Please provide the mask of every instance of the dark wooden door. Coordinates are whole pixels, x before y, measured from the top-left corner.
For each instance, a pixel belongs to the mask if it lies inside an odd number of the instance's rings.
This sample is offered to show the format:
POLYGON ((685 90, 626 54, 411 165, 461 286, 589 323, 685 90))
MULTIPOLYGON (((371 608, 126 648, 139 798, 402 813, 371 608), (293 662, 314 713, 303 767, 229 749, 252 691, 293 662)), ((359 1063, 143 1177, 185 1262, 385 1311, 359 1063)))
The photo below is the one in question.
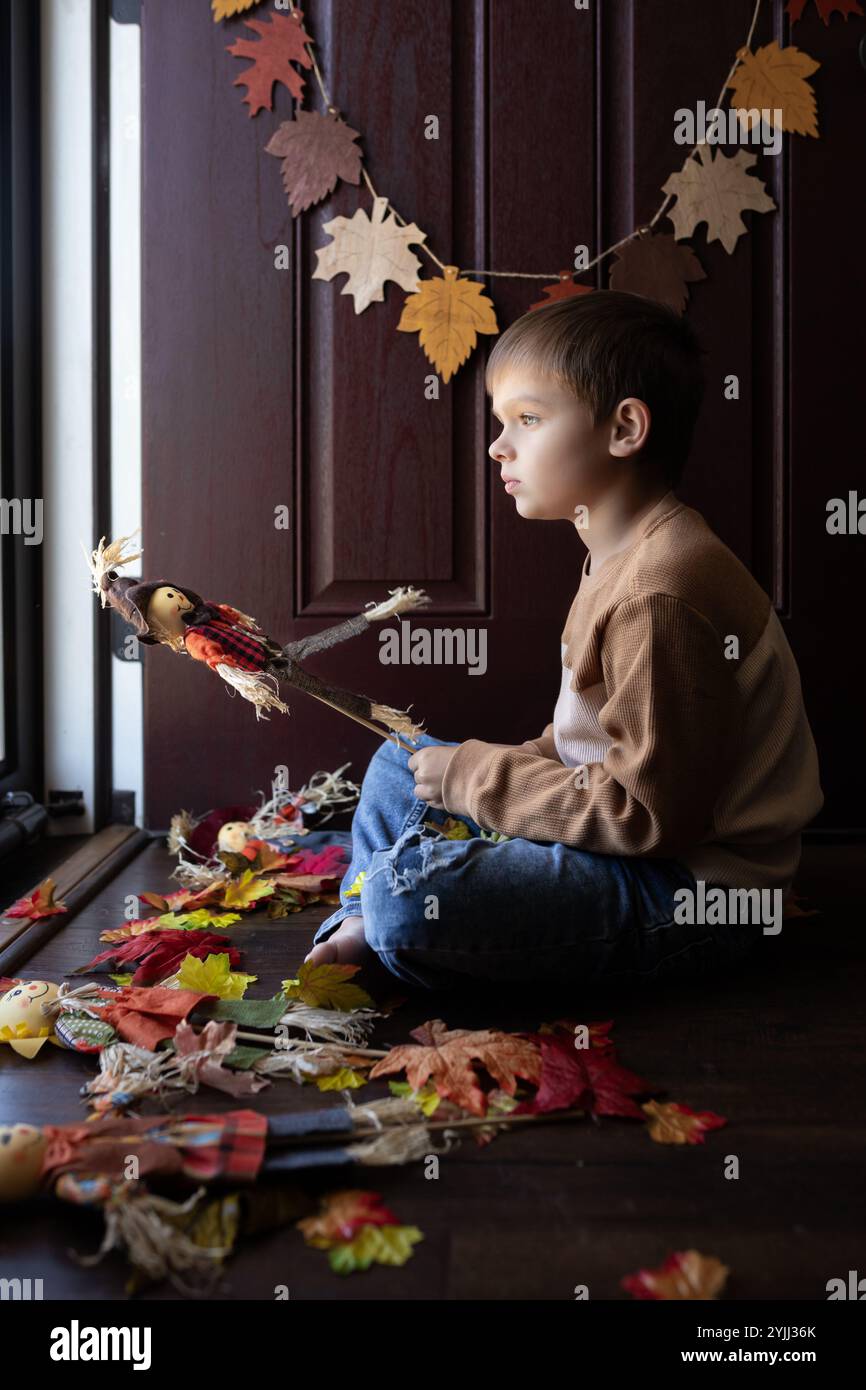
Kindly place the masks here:
MULTIPOLYGON (((487 338, 434 402, 424 396, 430 366, 413 335, 396 331, 405 293, 389 282, 385 300, 357 316, 343 279, 312 281, 325 221, 372 205, 368 190, 339 183, 334 196, 292 221, 268 138, 293 111, 289 92, 277 86, 273 111, 250 118, 233 81, 243 66, 225 48, 244 32, 241 20, 215 26, 206 3, 143 0, 144 502, 145 571, 242 608, 284 642, 318 630, 409 581, 428 590, 435 603, 411 624, 487 630, 487 668, 381 665, 375 632, 315 660, 323 677, 412 711, 440 738, 520 742, 551 719, 559 682, 559 636, 586 552, 570 526, 521 522, 486 452, 494 433, 482 382, 487 338), (290 270, 274 269, 275 247, 290 246, 290 270), (274 527, 277 507, 290 507, 289 530, 274 527)), ((591 0, 588 13, 563 0, 309 0, 305 13, 336 106, 359 131, 374 185, 449 265, 558 272, 582 242, 597 252, 651 217, 661 200, 660 186, 685 156, 673 138, 675 108, 714 99, 752 17, 753 0, 591 0), (440 140, 423 138, 428 114, 440 117, 440 140)), ((792 40, 815 57, 821 139, 787 136, 780 158, 759 157, 758 170, 780 208, 776 215, 745 214, 750 229, 731 257, 700 228, 694 242, 708 279, 692 288, 690 314, 709 351, 709 392, 680 496, 699 509, 772 595, 799 662, 828 802, 817 826, 862 827, 858 763, 848 743, 862 716, 849 611, 863 539, 826 534, 826 500, 856 486, 863 471, 846 395, 845 364, 855 358, 858 204, 851 160, 866 76, 856 54, 864 24, 806 15, 792 40), (741 400, 724 400, 723 379, 737 373, 741 400)), ((202 666, 153 648, 146 658, 146 822, 160 829, 182 805, 198 811, 267 793, 276 765, 287 764, 291 785, 348 760, 359 781, 377 738, 298 693, 267 724, 202 666)), ((487 279, 502 329, 542 295, 539 280, 487 279)), ((782 0, 765 0, 754 43, 788 39, 782 0)), ((303 105, 320 107, 312 83, 303 105)), ((421 252, 423 276, 435 269, 421 252)))

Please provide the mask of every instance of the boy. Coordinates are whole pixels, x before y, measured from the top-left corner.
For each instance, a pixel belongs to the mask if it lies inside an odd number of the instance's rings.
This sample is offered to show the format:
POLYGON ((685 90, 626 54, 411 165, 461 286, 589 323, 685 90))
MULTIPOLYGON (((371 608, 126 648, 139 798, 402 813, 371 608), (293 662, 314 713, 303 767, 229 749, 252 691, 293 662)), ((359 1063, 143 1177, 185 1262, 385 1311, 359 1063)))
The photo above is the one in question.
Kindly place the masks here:
POLYGON ((699 346, 689 325, 664 306, 635 295, 601 290, 527 313, 498 338, 488 362, 486 383, 502 430, 489 451, 522 518, 572 523, 589 549, 561 638, 562 682, 552 721, 538 738, 511 747, 471 739, 456 745, 424 735, 413 755, 385 743, 371 759, 353 822, 353 859, 343 883, 340 908, 320 926, 308 960, 380 964, 406 982, 429 987, 481 978, 493 981, 697 978, 747 954, 762 929, 775 933, 800 858, 801 829, 823 806, 815 744, 804 710, 797 666, 769 598, 698 513, 675 498, 705 386, 699 346), (470 838, 454 840, 435 830, 449 814, 468 823, 470 838), (360 894, 346 895, 362 873, 360 894))

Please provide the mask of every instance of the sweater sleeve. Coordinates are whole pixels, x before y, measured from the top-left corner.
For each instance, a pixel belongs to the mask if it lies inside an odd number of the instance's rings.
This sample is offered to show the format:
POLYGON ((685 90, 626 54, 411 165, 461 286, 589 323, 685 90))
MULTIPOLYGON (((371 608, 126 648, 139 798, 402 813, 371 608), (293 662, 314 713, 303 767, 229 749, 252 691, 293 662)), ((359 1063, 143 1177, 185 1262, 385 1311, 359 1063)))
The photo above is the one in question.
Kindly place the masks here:
POLYGON ((519 746, 532 752, 536 752, 541 756, 559 761, 559 756, 555 746, 553 722, 549 722, 540 736, 532 740, 527 740, 519 746))
POLYGON ((731 744, 739 724, 739 698, 731 663, 724 657, 722 641, 709 621, 683 601, 660 592, 624 600, 611 613, 601 639, 601 662, 607 698, 597 717, 611 743, 602 761, 579 768, 562 765, 525 747, 498 751, 475 739, 461 744, 449 762, 443 781, 443 802, 451 814, 467 814, 483 827, 514 837, 562 843, 602 854, 675 856, 702 842, 729 767, 731 744))

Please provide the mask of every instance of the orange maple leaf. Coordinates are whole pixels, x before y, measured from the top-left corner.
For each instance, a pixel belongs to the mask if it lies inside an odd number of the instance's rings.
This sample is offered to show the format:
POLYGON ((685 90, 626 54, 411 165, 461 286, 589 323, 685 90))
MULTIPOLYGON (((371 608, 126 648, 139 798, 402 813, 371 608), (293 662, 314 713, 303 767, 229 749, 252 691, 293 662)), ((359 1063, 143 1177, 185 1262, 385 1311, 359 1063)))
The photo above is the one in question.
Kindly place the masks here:
POLYGON ((727 1124, 727 1119, 713 1112, 695 1112, 690 1107, 675 1103, 660 1103, 651 1100, 641 1106, 648 1117, 648 1126, 650 1138, 659 1143, 672 1144, 693 1144, 704 1143, 705 1132, 722 1127, 727 1124))
POLYGON ((235 57, 252 59, 252 65, 235 79, 233 85, 245 85, 248 90, 243 100, 250 108, 251 117, 264 107, 272 111, 272 95, 274 83, 279 82, 288 88, 295 100, 300 100, 305 84, 304 77, 290 65, 295 62, 308 69, 314 65, 304 46, 313 40, 303 29, 303 11, 295 10, 289 17, 271 13, 269 24, 266 20, 249 19, 244 21, 245 27, 262 36, 258 41, 239 39, 226 50, 235 57))
POLYGON ((487 1114, 487 1098, 481 1088, 472 1062, 478 1061, 509 1095, 514 1095, 518 1076, 536 1085, 541 1077, 542 1064, 540 1048, 518 1036, 496 1031, 448 1030, 444 1022, 436 1018, 411 1031, 418 1045, 402 1044, 391 1049, 385 1058, 380 1059, 370 1072, 370 1080, 405 1069, 407 1079, 414 1090, 419 1090, 431 1079, 440 1096, 451 1099, 471 1113, 481 1116, 487 1114))
POLYGON ((29 895, 18 899, 3 915, 8 917, 37 919, 69 911, 66 904, 60 901, 55 902, 56 885, 49 876, 29 895))
POLYGON ((328 1248, 334 1241, 351 1241, 359 1228, 365 1225, 379 1225, 398 1224, 397 1219, 382 1203, 381 1193, 358 1189, 344 1189, 323 1195, 321 1212, 295 1223, 304 1236, 306 1243, 317 1248, 328 1248))

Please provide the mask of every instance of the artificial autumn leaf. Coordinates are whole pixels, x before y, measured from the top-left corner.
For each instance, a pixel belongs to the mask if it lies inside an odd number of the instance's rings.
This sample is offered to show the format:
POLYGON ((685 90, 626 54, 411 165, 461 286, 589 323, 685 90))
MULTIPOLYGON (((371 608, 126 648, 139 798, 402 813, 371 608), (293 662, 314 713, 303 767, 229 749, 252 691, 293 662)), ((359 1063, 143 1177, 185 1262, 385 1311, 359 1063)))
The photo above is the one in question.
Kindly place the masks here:
POLYGON ((642 1118, 641 1108, 631 1099, 632 1095, 651 1090, 649 1082, 619 1065, 613 1049, 575 1048, 573 1037, 563 1033, 532 1035, 540 1048, 542 1064, 541 1078, 535 1096, 520 1103, 516 1108, 516 1113, 544 1113, 558 1109, 583 1108, 596 1115, 613 1115, 631 1118, 642 1118))
POLYGON ((249 105, 251 118, 263 107, 272 110, 273 83, 278 82, 287 87, 295 100, 300 100, 305 84, 305 78, 290 64, 297 63, 306 68, 313 67, 312 61, 304 46, 313 41, 303 28, 303 13, 298 9, 288 16, 271 13, 268 20, 244 20, 244 26, 261 36, 259 40, 239 39, 226 50, 235 57, 252 59, 252 65, 234 80, 233 85, 245 85, 248 90, 243 100, 249 105))
POLYGON ((353 881, 349 888, 345 890, 345 897, 352 897, 356 896, 360 898, 363 883, 366 876, 366 871, 361 870, 353 881))
POLYGON ((56 884, 49 876, 28 896, 21 897, 1 915, 8 917, 38 919, 67 912, 69 908, 61 901, 55 901, 56 884))
POLYGON ((265 147, 266 152, 282 160, 281 171, 282 181, 294 217, 324 198, 334 190, 338 179, 356 185, 360 183, 361 151, 353 142, 361 135, 334 113, 323 114, 298 108, 294 120, 283 122, 265 147))
MULTIPOLYGON (((161 915, 155 921, 160 927, 169 929, 174 928, 186 930, 203 930, 211 927, 217 930, 225 929, 238 921, 243 920, 240 913, 214 913, 204 908, 200 908, 188 913, 170 913, 161 915)), ((150 919, 153 928, 154 919, 150 919)))
POLYGON ((648 1118, 649 1137, 658 1143, 673 1144, 693 1144, 704 1143, 704 1136, 706 1132, 722 1127, 727 1124, 727 1119, 713 1112, 696 1112, 687 1106, 676 1103, 661 1103, 650 1101, 641 1106, 648 1118))
POLYGON ((773 211, 776 205, 760 180, 748 174, 747 170, 756 162, 757 155, 741 149, 729 157, 718 151, 714 155, 707 145, 697 146, 696 155, 687 158, 681 171, 670 176, 662 188, 663 193, 676 198, 673 208, 666 214, 674 226, 674 235, 677 241, 691 235, 699 223, 706 222, 708 243, 719 238, 729 255, 734 251, 738 238, 748 230, 741 216, 742 211, 749 209, 759 212, 773 211))
POLYGON ((283 980, 282 985, 286 997, 316 1008, 326 1008, 350 1011, 360 1007, 372 1007, 374 1002, 362 988, 350 982, 352 976, 359 972, 360 966, 356 965, 333 963, 317 965, 305 962, 299 967, 297 979, 283 980))
POLYGON ((397 325, 398 331, 417 332, 422 349, 446 384, 475 347, 478 333, 495 334, 499 332, 494 306, 478 282, 459 277, 459 268, 453 265, 444 267, 444 276, 421 281, 416 292, 408 297, 397 325))
POLYGON ((574 272, 566 271, 560 271, 558 282, 554 285, 549 285, 544 287, 542 298, 529 306, 530 311, 546 307, 548 304, 593 292, 594 287, 577 283, 574 279, 574 272))
MULTIPOLYGON (((831 15, 835 12, 841 13, 846 21, 850 14, 863 15, 863 11, 857 0, 815 0, 816 7, 825 25, 829 25, 831 15)), ((790 17, 792 25, 800 20, 807 0, 789 0, 786 11, 790 17)))
POLYGON ((249 9, 255 4, 260 3, 260 0, 211 0, 211 5, 214 16, 214 22, 219 22, 249 9))
POLYGON ((561 1031, 568 1033, 573 1040, 578 1027, 586 1027, 589 1046, 604 1050, 612 1050, 614 1045, 609 1033, 613 1026, 612 1020, 601 1023, 591 1023, 587 1025, 582 1025, 573 1020, 567 1019, 557 1019, 551 1024, 543 1023, 539 1026, 538 1034, 546 1034, 561 1031))
POLYGON ((417 1090, 431 1079, 441 1097, 449 1098, 469 1112, 481 1116, 487 1113, 487 1101, 472 1063, 478 1061, 509 1095, 514 1095, 518 1076, 538 1085, 541 1074, 541 1054, 537 1045, 519 1036, 490 1030, 448 1030, 443 1021, 436 1018, 411 1031, 418 1045, 400 1044, 390 1050, 387 1056, 378 1061, 368 1074, 371 1080, 403 1070, 411 1086, 417 1090))
POLYGON ((361 1228, 351 1242, 336 1244, 328 1250, 329 1263, 336 1273, 345 1274, 368 1269, 372 1263, 396 1266, 403 1266, 412 1254, 412 1245, 425 1238, 418 1227, 411 1226, 385 1225, 381 1226, 368 1225, 361 1228))
POLYGON ((647 1300, 714 1300, 724 1287, 730 1270, 715 1257, 705 1256, 694 1249, 670 1254, 660 1267, 653 1270, 642 1269, 635 1274, 624 1277, 620 1282, 623 1288, 637 1298, 647 1300))
POLYGON ((191 990, 225 999, 238 999, 243 997, 249 984, 257 980, 257 976, 240 972, 231 972, 228 953, 210 954, 203 960, 192 954, 186 955, 171 983, 183 989, 191 990))
POLYGON ((217 901, 223 887, 219 881, 199 890, 181 889, 166 895, 144 892, 139 895, 143 901, 156 908, 159 913, 175 912, 185 907, 196 908, 217 901))
POLYGON ((610 275, 610 288, 634 293, 666 304, 680 314, 684 312, 688 299, 687 283, 704 279, 706 275, 696 255, 690 247, 677 245, 673 236, 666 234, 645 234, 628 241, 617 253, 610 275))
MULTIPOLYGON (((140 962, 133 976, 133 985, 145 985, 160 980, 176 971, 187 953, 202 957, 227 944, 227 938, 213 933, 191 933, 181 931, 155 931, 144 933, 117 944, 93 958, 91 962, 70 973, 88 973, 107 960, 114 960, 117 965, 140 962)), ((230 964, 239 963, 240 953, 235 947, 229 947, 230 964)))
POLYGON ((442 1098, 432 1083, 428 1083, 422 1088, 418 1090, 414 1089, 406 1082, 398 1082, 391 1080, 388 1084, 390 1092, 397 1097, 410 1099, 424 1116, 428 1118, 437 1110, 442 1103, 442 1098))
POLYGON ((223 904, 227 907, 236 907, 241 908, 254 906, 260 899, 271 895, 274 891, 274 884, 270 881, 264 881, 252 870, 247 869, 238 880, 225 885, 223 893, 223 904))
POLYGON ((278 887, 286 888, 303 892, 315 892, 324 886, 333 886, 338 880, 332 876, 325 877, 315 874, 303 874, 277 873, 268 880, 278 887))
POLYGON ((296 1226, 302 1233, 307 1244, 315 1248, 324 1249, 336 1242, 349 1241, 364 1225, 397 1225, 397 1219, 387 1207, 383 1206, 381 1194, 370 1190, 354 1189, 342 1189, 324 1195, 321 1200, 321 1210, 316 1214, 298 1221, 296 1226))
POLYGON ((351 219, 339 216, 324 224, 322 229, 333 238, 331 244, 316 251, 318 265, 311 278, 329 281, 336 275, 344 273, 349 277, 340 294, 354 295, 356 315, 361 313, 371 302, 384 300, 384 281, 393 280, 406 291, 417 289, 420 261, 408 248, 425 240, 427 236, 413 223, 401 227, 392 215, 386 215, 387 201, 386 197, 376 197, 370 217, 359 207, 351 219))
POLYGON ((728 85, 733 89, 732 106, 738 108, 768 110, 770 122, 775 126, 774 110, 781 109, 781 128, 786 131, 818 137, 817 116, 814 91, 805 79, 822 65, 794 46, 781 49, 776 40, 753 52, 747 48, 740 49, 736 55, 741 61, 728 85))
POLYGON ((449 840, 466 840, 472 838, 472 833, 468 825, 463 821, 449 815, 444 823, 440 825, 432 821, 423 822, 425 827, 442 835, 449 840))
POLYGON ((366 1077, 349 1067, 345 1067, 330 1075, 313 1078, 316 1085, 320 1091, 330 1091, 346 1089, 356 1089, 366 1084, 366 1077))

